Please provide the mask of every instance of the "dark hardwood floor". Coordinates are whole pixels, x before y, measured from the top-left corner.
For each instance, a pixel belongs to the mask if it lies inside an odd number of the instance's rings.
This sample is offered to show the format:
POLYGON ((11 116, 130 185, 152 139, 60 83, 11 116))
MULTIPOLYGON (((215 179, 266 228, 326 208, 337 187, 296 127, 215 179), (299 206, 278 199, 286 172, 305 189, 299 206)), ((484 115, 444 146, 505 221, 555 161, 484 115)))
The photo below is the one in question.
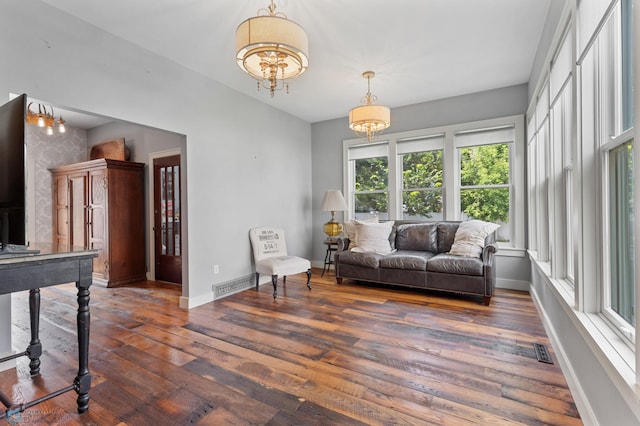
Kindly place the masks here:
MULTIPOLYGON (((488 308, 481 301, 420 291, 360 285, 347 281, 338 287, 332 275, 322 277, 315 269, 310 292, 304 284, 305 275, 288 277, 286 289, 279 284, 278 297, 274 302, 271 285, 262 285, 259 292, 251 289, 187 311, 178 308, 179 288, 148 281, 137 286, 106 289, 94 285, 91 290, 91 326, 90 367, 93 378, 89 413, 76 414, 75 392, 69 392, 1 422, 22 425, 294 425, 365 424, 390 425, 488 425, 523 424, 582 425, 566 383, 529 294, 500 289, 488 308), (555 363, 548 364, 537 361, 532 343, 546 344, 555 363)), ((75 286, 66 285, 42 290, 41 335, 44 350, 41 376, 29 378, 28 358, 18 359, 18 368, 0 373, 0 388, 17 402, 26 402, 69 384, 76 373, 75 286)), ((27 292, 15 295, 12 312, 14 348, 21 350, 29 343, 27 292)))

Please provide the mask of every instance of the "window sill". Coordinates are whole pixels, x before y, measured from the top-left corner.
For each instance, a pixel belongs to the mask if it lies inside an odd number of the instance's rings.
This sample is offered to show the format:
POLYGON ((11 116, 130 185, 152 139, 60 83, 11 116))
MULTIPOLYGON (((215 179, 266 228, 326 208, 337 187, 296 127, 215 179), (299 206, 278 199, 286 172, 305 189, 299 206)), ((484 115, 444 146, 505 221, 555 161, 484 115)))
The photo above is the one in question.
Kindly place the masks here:
POLYGON ((526 257, 527 250, 521 248, 516 248, 512 246, 501 245, 501 243, 498 243, 498 249, 494 256, 501 257, 526 257))

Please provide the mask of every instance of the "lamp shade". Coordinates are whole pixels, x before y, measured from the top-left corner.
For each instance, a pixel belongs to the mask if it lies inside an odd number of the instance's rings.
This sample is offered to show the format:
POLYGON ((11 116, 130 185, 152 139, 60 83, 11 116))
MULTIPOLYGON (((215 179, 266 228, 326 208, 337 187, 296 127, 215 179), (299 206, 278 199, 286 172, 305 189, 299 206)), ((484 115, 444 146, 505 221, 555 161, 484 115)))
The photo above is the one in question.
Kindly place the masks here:
POLYGON ((321 207, 322 211, 344 211, 348 209, 347 204, 340 190, 327 190, 324 195, 322 200, 321 207))

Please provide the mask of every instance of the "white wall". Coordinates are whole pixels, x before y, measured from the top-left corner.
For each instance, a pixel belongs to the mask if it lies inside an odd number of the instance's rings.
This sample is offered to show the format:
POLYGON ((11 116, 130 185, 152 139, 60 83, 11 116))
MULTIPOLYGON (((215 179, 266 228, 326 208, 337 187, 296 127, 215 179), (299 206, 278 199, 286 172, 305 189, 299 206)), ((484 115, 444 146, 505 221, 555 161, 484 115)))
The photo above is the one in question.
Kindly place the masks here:
POLYGON ((304 256, 311 256, 311 171, 311 136, 309 124, 237 92, 108 34, 36 0, 11 1, 0 0, 0 55, 3 65, 0 69, 0 96, 8 97, 8 93, 26 93, 38 99, 45 99, 57 105, 180 133, 186 136, 189 210, 189 282, 182 294, 190 301, 204 302, 212 299, 212 284, 252 274, 252 263, 248 232, 250 227, 266 224, 282 225, 286 229, 290 249, 304 256), (213 275, 212 263, 219 264, 220 274, 213 275))
MULTIPOLYGON (((488 119, 525 113, 528 104, 527 93, 527 84, 499 89, 428 102, 391 109, 391 127, 384 132, 393 133, 488 119)), ((343 140, 356 137, 348 127, 348 117, 332 120, 312 124, 313 198, 313 253, 314 265, 322 265, 326 248, 322 241, 326 238, 322 227, 330 218, 330 212, 321 212, 320 207, 323 194, 328 189, 343 189, 343 140)), ((530 281, 530 266, 526 257, 500 257, 499 251, 496 268, 498 281, 519 288, 530 281)), ((344 216, 342 212, 336 212, 337 220, 342 221, 344 216)))

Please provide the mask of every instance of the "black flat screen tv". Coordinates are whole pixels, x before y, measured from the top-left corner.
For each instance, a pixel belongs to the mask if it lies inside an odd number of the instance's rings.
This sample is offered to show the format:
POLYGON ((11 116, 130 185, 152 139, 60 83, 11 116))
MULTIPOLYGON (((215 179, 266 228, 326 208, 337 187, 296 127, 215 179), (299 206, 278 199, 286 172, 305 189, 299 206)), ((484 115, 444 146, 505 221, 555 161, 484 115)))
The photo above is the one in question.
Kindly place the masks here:
POLYGON ((19 250, 26 245, 26 199, 25 128, 26 122, 25 117, 27 96, 23 94, 0 107, 0 245, 0 254, 12 251, 19 250))

